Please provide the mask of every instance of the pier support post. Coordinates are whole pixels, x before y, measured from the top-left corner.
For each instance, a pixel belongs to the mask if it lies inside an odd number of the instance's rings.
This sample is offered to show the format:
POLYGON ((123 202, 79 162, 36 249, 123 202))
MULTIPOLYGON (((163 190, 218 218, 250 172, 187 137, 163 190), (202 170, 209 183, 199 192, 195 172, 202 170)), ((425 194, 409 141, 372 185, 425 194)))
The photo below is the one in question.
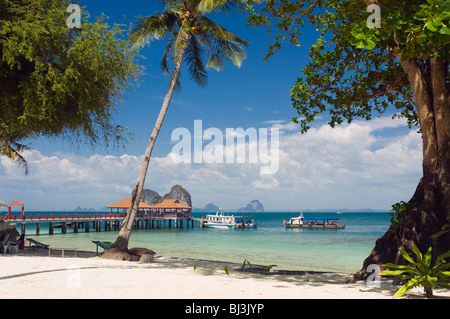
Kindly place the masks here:
POLYGON ((66 234, 67 232, 67 224, 66 222, 62 222, 61 224, 62 230, 62 234, 66 234))
POLYGON ((79 227, 78 222, 74 222, 73 227, 74 229, 74 233, 78 233, 78 225, 79 227))
POLYGON ((89 232, 90 230, 90 225, 89 221, 86 221, 85 224, 85 232, 89 232))
POLYGON ((49 235, 53 235, 54 233, 54 224, 55 223, 51 222, 49 224, 49 235))
POLYGON ((36 223, 36 236, 39 236, 40 234, 40 223, 36 223))

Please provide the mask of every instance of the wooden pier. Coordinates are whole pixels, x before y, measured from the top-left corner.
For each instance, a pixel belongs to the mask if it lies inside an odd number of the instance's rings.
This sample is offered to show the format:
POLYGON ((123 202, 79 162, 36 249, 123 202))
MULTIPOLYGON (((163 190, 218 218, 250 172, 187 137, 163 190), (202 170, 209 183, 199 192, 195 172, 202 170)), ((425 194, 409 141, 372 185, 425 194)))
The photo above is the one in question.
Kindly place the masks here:
POLYGON ((195 221, 199 222, 199 226, 200 228, 204 228, 205 227, 204 225, 207 221, 208 220, 202 217, 203 218, 195 218, 191 217, 192 222, 193 221, 195 221))
MULTIPOLYGON (((103 231, 118 231, 120 228, 131 202, 131 198, 127 198, 115 204, 108 206, 111 210, 111 213, 93 214, 25 214, 23 204, 16 200, 10 204, 8 210, 8 215, 4 216, 0 216, 0 221, 2 220, 7 223, 21 224, 23 234, 27 224, 36 224, 36 235, 40 235, 40 227, 43 222, 49 224, 49 234, 52 235, 55 228, 60 228, 63 234, 67 234, 67 228, 72 228, 74 233, 78 233, 80 228, 84 228, 85 232, 90 232, 91 228, 98 232, 103 231), (21 215, 11 215, 11 206, 14 205, 21 206, 21 215), (113 213, 113 209, 117 209, 117 213, 113 213)), ((188 229, 190 221, 194 228, 194 220, 191 216, 192 207, 184 204, 174 199, 167 199, 157 205, 151 205, 141 202, 138 204, 138 212, 134 221, 134 229, 141 229, 166 228, 183 228, 185 223, 188 229)))
MULTIPOLYGON (((84 229, 85 232, 90 232, 91 229, 98 232, 103 231, 118 231, 126 215, 125 213, 113 213, 109 214, 39 214, 0 216, 0 220, 9 223, 21 224, 23 234, 27 224, 36 224, 36 235, 40 234, 41 224, 46 223, 49 225, 49 234, 52 235, 55 228, 61 228, 61 233, 66 234, 68 228, 73 230, 74 233, 78 233, 79 229, 84 229)), ((188 229, 190 221, 194 228, 194 221, 190 213, 137 213, 134 223, 134 229, 173 228, 183 228, 185 224, 188 229)))

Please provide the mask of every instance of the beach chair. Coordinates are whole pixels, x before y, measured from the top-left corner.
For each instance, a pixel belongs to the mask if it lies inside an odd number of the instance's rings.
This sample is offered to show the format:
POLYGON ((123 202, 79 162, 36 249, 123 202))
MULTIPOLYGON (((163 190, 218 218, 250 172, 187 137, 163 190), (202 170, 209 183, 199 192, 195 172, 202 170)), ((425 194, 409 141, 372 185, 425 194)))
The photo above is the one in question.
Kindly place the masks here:
POLYGON ((102 253, 106 251, 106 249, 110 247, 112 244, 112 242, 106 241, 92 241, 95 245, 96 243, 96 255, 94 256, 98 256, 102 255, 98 252, 98 247, 104 248, 102 253))
POLYGON ((13 251, 16 253, 20 252, 19 251, 19 245, 24 239, 25 234, 22 234, 19 239, 18 241, 8 241, 6 245, 3 246, 3 252, 5 255, 8 251, 12 252, 13 251))
POLYGON ((30 242, 29 245, 29 249, 41 248, 48 249, 50 245, 44 244, 33 239, 29 238, 26 239, 30 242), (31 245, 34 244, 34 246, 31 245))
POLYGON ((5 247, 7 244, 10 234, 5 234, 3 238, 0 243, 0 250, 4 252, 5 248, 5 247))
POLYGON ((19 241, 8 241, 8 243, 4 246, 3 251, 4 255, 5 254, 9 251, 9 252, 13 252, 18 253, 19 251, 19 241))

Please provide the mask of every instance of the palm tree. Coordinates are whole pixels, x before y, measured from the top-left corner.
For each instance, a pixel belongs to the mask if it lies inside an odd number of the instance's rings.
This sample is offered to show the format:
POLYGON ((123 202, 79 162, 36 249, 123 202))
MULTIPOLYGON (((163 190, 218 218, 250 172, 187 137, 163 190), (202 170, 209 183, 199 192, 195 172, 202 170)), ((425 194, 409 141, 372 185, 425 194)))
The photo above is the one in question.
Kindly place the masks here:
POLYGON ((174 89, 179 85, 179 78, 182 61, 186 60, 192 80, 197 84, 203 86, 207 84, 207 68, 222 70, 225 60, 239 67, 245 58, 245 48, 249 43, 204 16, 209 13, 228 13, 235 7, 235 3, 231 0, 164 0, 165 10, 161 14, 144 17, 140 17, 132 27, 130 38, 132 49, 139 49, 148 44, 152 40, 158 40, 169 35, 169 40, 161 62, 161 67, 164 74, 168 74, 172 60, 174 67, 171 76, 168 90, 148 144, 137 182, 129 209, 116 240, 104 254, 102 258, 121 259, 130 259, 127 252, 129 238, 137 211, 150 160, 153 147, 160 130, 169 106, 174 89), (206 64, 204 64, 205 55, 209 56, 206 64))

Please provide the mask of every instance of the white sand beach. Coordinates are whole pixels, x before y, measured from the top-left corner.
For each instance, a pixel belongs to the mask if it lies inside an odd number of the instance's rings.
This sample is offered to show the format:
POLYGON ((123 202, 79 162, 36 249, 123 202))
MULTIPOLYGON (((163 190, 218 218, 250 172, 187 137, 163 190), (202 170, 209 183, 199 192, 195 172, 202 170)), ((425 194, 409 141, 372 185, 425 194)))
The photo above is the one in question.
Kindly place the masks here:
MULTIPOLYGON (((244 299, 248 298, 269 299, 311 298, 346 299, 369 299, 392 298, 396 288, 387 281, 383 281, 380 288, 369 288, 365 282, 346 284, 351 275, 334 273, 272 274, 251 273, 239 271, 240 265, 227 263, 156 256, 154 263, 146 263, 106 260, 95 257, 87 258, 3 255, 0 258, 0 295, 1 299, 10 298, 114 298, 124 299, 128 298, 201 299, 244 299), (222 268, 226 265, 229 270, 228 276, 222 268)), ((435 295, 450 297, 450 290, 440 290, 435 295)), ((413 293, 416 299, 419 295, 413 293)))

